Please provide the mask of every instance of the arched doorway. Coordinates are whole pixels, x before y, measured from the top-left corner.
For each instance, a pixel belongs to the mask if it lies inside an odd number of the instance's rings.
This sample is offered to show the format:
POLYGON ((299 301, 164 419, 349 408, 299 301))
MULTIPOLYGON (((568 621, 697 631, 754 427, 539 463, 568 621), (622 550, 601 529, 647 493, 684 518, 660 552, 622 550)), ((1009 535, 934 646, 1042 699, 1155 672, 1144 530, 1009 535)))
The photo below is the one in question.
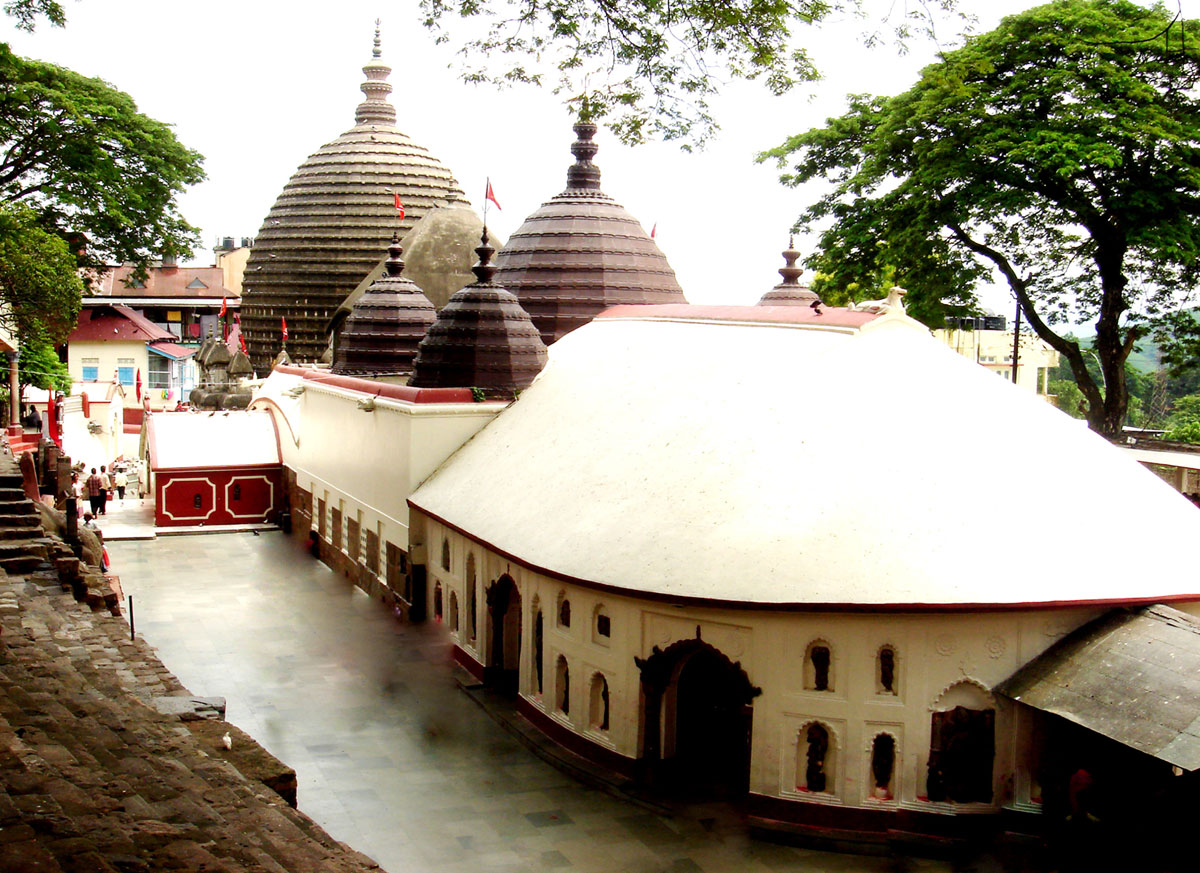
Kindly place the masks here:
POLYGON ((518 687, 518 672, 521 648, 521 598, 515 583, 506 573, 486 590, 486 599, 488 612, 487 627, 489 646, 484 678, 486 683, 507 693, 516 694, 518 687))
POLYGON ((678 642, 661 651, 656 646, 648 659, 635 659, 642 673, 642 761, 646 778, 667 790, 678 791, 692 797, 740 797, 748 791, 752 722, 752 699, 762 692, 751 684, 743 668, 714 647, 698 638, 678 642))

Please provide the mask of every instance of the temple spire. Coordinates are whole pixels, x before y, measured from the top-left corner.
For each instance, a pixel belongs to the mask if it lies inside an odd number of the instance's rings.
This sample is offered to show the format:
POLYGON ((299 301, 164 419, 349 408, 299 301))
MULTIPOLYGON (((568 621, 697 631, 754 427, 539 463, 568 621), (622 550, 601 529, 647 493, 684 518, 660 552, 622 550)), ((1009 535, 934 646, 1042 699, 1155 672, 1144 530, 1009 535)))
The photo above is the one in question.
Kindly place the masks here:
POLYGON ((783 280, 779 287, 786 286, 799 286, 799 277, 803 274, 803 269, 796 266, 796 262, 800 256, 800 252, 794 249, 794 238, 790 236, 787 250, 781 253, 786 262, 784 267, 779 268, 778 272, 782 276, 783 280))
POLYGON ((484 225, 481 238, 481 245, 474 249, 480 260, 471 268, 476 278, 477 284, 490 285, 496 271, 496 266, 490 263, 496 249, 489 244, 489 239, 486 225, 484 225))
POLYGON ((394 126, 396 121, 396 111, 387 99, 393 87, 386 81, 392 69, 381 61, 381 51, 380 20, 377 18, 374 37, 371 61, 362 68, 366 79, 360 87, 367 98, 356 108, 355 119, 356 125, 375 124, 394 126))
POLYGON ((577 139, 570 148, 577 161, 568 169, 567 186, 568 190, 600 190, 600 170, 592 161, 599 148, 592 140, 597 130, 597 125, 590 121, 584 120, 581 114, 581 119, 573 125, 577 139))

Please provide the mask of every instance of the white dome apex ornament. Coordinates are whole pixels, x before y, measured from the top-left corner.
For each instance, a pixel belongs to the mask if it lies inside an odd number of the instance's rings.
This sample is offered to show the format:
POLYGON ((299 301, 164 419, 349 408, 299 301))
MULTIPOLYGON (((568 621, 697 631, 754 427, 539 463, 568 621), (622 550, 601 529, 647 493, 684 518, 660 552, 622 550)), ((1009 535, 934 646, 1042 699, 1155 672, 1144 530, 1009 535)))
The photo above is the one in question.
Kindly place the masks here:
POLYGON ((892 286, 886 299, 859 302, 850 306, 852 310, 880 313, 880 317, 860 327, 860 333, 867 333, 897 327, 908 329, 915 329, 927 334, 932 333, 927 326, 907 315, 902 299, 908 292, 900 286, 892 286))

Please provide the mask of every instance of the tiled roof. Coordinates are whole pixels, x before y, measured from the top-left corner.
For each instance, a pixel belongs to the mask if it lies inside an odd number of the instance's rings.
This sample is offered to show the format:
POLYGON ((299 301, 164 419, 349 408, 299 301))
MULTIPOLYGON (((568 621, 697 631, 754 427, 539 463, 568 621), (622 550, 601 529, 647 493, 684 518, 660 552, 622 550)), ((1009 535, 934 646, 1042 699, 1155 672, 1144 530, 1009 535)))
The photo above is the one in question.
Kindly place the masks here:
POLYGON ((214 266, 198 267, 150 267, 143 287, 132 287, 126 284, 133 270, 129 265, 109 268, 86 296, 91 297, 115 297, 122 298, 137 297, 152 298, 175 297, 183 299, 228 297, 237 300, 238 294, 223 287, 223 268, 214 266), (198 279, 205 287, 195 287, 198 279))
POLYGON ((77 326, 68 338, 68 342, 105 341, 138 341, 151 342, 163 340, 174 341, 176 337, 126 306, 115 304, 110 306, 89 307, 81 310, 77 326))

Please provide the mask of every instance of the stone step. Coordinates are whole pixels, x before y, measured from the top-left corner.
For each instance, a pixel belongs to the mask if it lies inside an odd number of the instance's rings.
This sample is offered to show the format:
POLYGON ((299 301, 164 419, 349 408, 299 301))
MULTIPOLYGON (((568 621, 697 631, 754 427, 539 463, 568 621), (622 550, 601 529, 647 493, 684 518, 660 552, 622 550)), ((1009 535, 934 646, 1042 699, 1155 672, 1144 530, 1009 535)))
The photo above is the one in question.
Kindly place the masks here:
POLYGON ((41 527, 35 524, 31 524, 29 519, 22 519, 23 524, 11 526, 0 524, 0 541, 9 540, 23 540, 43 538, 43 531, 41 527))
POLYGON ((27 501, 28 497, 25 494, 21 484, 14 485, 8 485, 0 483, 0 505, 6 502, 27 501))
POLYGON ((0 554, 0 567, 10 574, 17 575, 23 575, 38 569, 44 562, 44 558, 40 555, 24 553, 6 555, 0 554))

